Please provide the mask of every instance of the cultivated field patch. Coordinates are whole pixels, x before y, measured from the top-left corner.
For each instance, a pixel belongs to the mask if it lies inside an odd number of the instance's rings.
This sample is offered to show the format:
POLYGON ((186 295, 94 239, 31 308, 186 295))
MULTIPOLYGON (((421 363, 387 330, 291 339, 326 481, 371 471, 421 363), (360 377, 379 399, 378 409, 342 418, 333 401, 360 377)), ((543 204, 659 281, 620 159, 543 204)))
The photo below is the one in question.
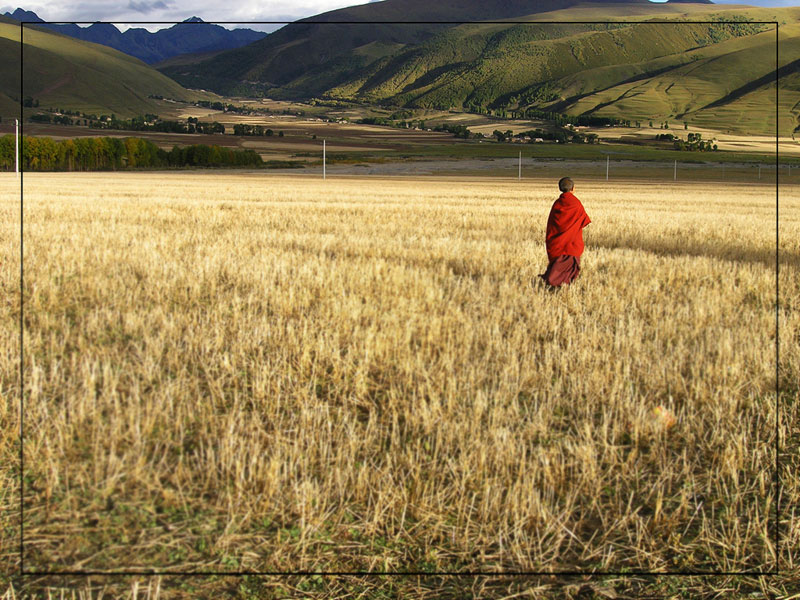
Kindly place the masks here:
MULTIPOLYGON (((581 184, 575 190, 590 216, 582 274, 571 288, 551 294, 536 281, 547 264, 542 238, 557 179, 530 181, 328 179, 207 173, 35 174, 25 175, 25 499, 25 560, 27 569, 335 571, 770 570, 775 562, 775 196, 771 186, 581 184)), ((3 556, 10 565, 15 537, 19 315, 19 227, 13 175, 2 178, 2 402, 3 556)), ((788 187, 781 197, 781 443, 797 425, 800 195, 788 187)), ((793 563, 800 538, 795 520, 783 521, 783 561, 793 563)), ((797 477, 786 474, 782 506, 798 502, 797 477)))

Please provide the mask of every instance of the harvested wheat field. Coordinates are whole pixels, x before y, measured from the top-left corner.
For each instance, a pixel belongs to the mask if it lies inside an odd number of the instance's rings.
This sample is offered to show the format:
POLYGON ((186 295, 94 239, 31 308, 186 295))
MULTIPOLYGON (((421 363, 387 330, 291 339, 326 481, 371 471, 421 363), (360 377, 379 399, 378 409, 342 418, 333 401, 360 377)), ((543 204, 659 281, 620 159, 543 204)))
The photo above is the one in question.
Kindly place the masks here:
MULTIPOLYGON (((581 276, 571 288, 552 294, 535 281, 546 265, 544 228, 559 174, 547 181, 318 179, 207 172, 186 174, 31 174, 25 176, 24 251, 24 565, 26 570, 333 571, 769 571, 776 565, 776 417, 783 454, 780 538, 782 569, 798 573, 797 464, 800 266, 800 194, 789 188, 781 195, 780 348, 781 413, 776 414, 775 191, 772 186, 602 184, 577 180, 575 190, 590 216, 581 276)), ((15 179, 2 178, 2 439, 3 562, 18 570, 19 221, 15 179)))

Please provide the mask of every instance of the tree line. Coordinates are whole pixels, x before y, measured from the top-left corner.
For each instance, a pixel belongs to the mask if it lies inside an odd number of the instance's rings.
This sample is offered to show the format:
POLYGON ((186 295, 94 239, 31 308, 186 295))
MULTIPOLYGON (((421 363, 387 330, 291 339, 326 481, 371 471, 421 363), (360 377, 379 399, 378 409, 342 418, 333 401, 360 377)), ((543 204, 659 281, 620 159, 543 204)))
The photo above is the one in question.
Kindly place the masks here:
MULTIPOLYGON (((197 144, 183 147, 175 146, 169 151, 160 148, 149 140, 133 138, 88 137, 56 141, 50 138, 23 136, 21 140, 21 165, 24 171, 84 171, 138 168, 221 167, 262 167, 263 162, 260 156, 252 150, 235 150, 215 145, 197 144)), ((0 136, 0 170, 11 171, 15 168, 15 140, 13 135, 0 136)))
POLYGON ((586 134, 578 132, 572 132, 565 130, 561 130, 553 132, 536 129, 520 132, 515 134, 510 130, 503 131, 495 130, 492 135, 501 143, 513 141, 515 139, 525 140, 525 138, 529 138, 528 143, 534 143, 537 139, 541 140, 554 141, 560 143, 580 143, 595 144, 599 143, 599 135, 592 133, 586 134))
POLYGON ((514 118, 520 117, 530 119, 538 119, 550 121, 556 125, 565 126, 569 124, 577 126, 601 127, 608 126, 632 127, 631 120, 613 117, 590 115, 585 114, 581 115, 569 115, 561 113, 531 108, 527 108, 514 111, 514 118))
POLYGON ((211 134, 225 134, 225 126, 215 121, 211 123, 201 122, 196 118, 190 116, 185 123, 179 121, 161 120, 157 115, 148 114, 124 120, 116 118, 114 114, 109 118, 102 117, 97 121, 90 122, 88 127, 101 129, 162 132, 166 133, 211 134))
POLYGON ((187 122, 164 120, 160 119, 158 115, 152 114, 147 114, 129 119, 118 119, 115 114, 101 116, 65 112, 60 114, 51 108, 49 112, 37 113, 28 118, 28 122, 67 125, 83 125, 96 129, 161 132, 166 133, 209 134, 225 134, 225 126, 215 121, 211 123, 199 121, 196 117, 188 117, 187 122), (73 119, 72 115, 78 117, 73 119))
MULTIPOLYGON (((237 136, 263 136, 270 137, 276 134, 274 131, 261 125, 239 124, 235 124, 233 127, 233 133, 237 136)), ((283 137, 284 135, 283 131, 278 131, 278 137, 283 137)))
POLYGON ((670 134, 659 134, 655 136, 655 140, 673 142, 673 149, 683 151, 698 151, 702 152, 711 151, 717 151, 718 147, 712 140, 703 140, 701 133, 689 133, 685 141, 676 135, 670 134))

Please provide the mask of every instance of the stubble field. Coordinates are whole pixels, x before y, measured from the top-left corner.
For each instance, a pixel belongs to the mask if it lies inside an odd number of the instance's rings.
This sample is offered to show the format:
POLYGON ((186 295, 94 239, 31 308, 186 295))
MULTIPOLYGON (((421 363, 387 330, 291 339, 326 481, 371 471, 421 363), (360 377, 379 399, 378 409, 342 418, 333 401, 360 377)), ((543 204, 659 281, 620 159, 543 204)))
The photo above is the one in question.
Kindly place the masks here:
MULTIPOLYGON (((647 189, 637 184, 576 181, 576 191, 591 218, 580 279, 570 288, 553 294, 535 282, 545 266, 544 228, 559 172, 549 181, 313 179, 227 173, 160 174, 26 174, 24 226, 24 558, 26 570, 343 571, 769 571, 775 566, 779 538, 781 567, 797 574, 800 533, 794 511, 800 497, 797 474, 800 194, 789 188, 781 193, 780 354, 781 410, 775 414, 775 186, 679 184, 647 189), (776 538, 775 419, 783 452, 780 536, 776 538)), ((18 570, 19 226, 15 179, 3 177, 0 449, 3 564, 18 570)))

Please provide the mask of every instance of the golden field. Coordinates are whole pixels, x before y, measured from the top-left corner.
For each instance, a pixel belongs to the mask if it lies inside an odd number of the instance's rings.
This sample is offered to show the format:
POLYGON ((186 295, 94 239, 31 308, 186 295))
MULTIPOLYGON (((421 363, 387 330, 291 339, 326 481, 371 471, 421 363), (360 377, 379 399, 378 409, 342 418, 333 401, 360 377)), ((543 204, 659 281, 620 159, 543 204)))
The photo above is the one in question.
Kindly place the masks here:
MULTIPOLYGON (((27 571, 92 570, 343 572, 771 571, 778 560, 785 574, 800 576, 798 394, 800 279, 800 192, 781 189, 780 410, 776 415, 775 186, 577 182, 575 191, 591 217, 580 278, 572 287, 553 294, 535 281, 546 265, 544 229, 560 172, 547 181, 427 179, 336 179, 204 172, 197 173, 31 174, 24 176, 24 566, 27 571), (776 418, 783 452, 779 500, 775 480, 776 418), (776 549, 775 515, 780 501, 780 550, 776 549)), ((0 506, 0 572, 19 570, 19 183, 8 174, 0 180, 2 195, 0 345, 0 506)), ((244 597, 280 597, 282 580, 252 581, 243 593, 244 597)), ((780 580, 737 580, 735 584, 788 593, 795 576, 780 580)), ((392 583, 420 595, 446 596, 446 586, 432 592, 419 578, 392 583)), ((302 579, 295 590, 312 593, 327 580, 302 579)))

